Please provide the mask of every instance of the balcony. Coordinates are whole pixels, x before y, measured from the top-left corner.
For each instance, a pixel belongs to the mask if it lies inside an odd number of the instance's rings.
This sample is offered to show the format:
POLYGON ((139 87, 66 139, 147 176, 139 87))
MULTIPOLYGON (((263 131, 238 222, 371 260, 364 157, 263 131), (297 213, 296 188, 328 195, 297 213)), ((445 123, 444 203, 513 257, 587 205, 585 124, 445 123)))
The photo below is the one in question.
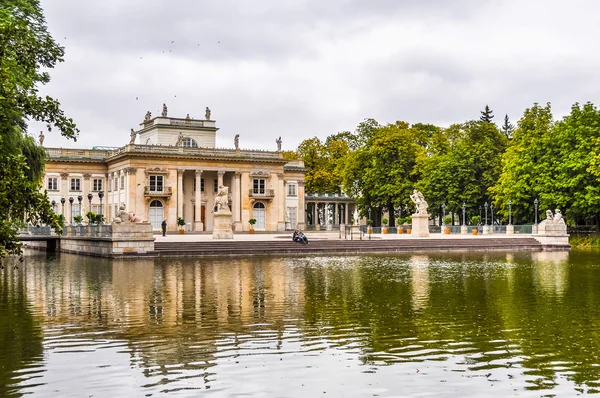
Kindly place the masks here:
POLYGON ((169 199, 172 195, 172 187, 162 187, 162 189, 158 190, 154 187, 149 186, 145 186, 144 189, 144 194, 145 198, 149 199, 150 198, 164 198, 169 199))
POLYGON ((259 200, 271 200, 273 199, 275 195, 275 191, 274 189, 270 189, 258 190, 250 189, 249 192, 249 197, 252 199, 259 200))

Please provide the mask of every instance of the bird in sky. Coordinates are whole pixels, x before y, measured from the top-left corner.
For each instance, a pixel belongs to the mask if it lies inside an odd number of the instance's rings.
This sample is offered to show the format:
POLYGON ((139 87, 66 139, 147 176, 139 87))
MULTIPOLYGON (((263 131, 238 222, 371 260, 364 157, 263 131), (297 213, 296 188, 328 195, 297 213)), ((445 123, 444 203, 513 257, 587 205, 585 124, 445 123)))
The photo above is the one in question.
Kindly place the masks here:
POLYGON ((174 41, 175 40, 171 41, 171 44, 175 43, 174 42, 174 41))

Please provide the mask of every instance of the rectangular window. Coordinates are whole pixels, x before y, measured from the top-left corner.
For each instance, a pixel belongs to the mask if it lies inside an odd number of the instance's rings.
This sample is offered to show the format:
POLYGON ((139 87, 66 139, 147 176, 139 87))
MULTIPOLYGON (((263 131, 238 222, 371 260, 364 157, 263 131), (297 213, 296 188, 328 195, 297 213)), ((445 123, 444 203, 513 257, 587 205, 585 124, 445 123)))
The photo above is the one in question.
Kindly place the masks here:
POLYGON ((95 192, 102 191, 103 180, 101 179, 93 179, 93 191, 95 192))
POLYGON ((118 179, 116 176, 113 180, 114 182, 113 187, 114 185, 114 191, 118 191, 118 179))
POLYGON ((125 175, 121 176, 120 181, 120 188, 122 191, 125 187, 125 176, 123 176, 125 175))
POLYGON ((102 214, 102 209, 101 205, 97 204, 93 204, 92 207, 92 212, 94 212, 96 214, 102 214))
POLYGON ((154 175, 149 177, 149 182, 150 188, 149 188, 151 192, 162 192, 163 190, 163 176, 158 176, 154 175))
POLYGON ((265 194, 266 179, 253 179, 253 193, 256 194, 265 194))
POLYGON ((81 191, 81 182, 80 178, 71 178, 70 191, 81 191))
POLYGON ((205 182, 203 178, 201 180, 201 192, 205 192, 205 182))
POLYGON ((77 216, 81 216, 81 209, 79 204, 75 204, 75 202, 72 206, 71 211, 71 222, 72 224, 75 223, 74 217, 77 216))
POLYGON ((112 179, 109 178, 107 182, 108 193, 109 192, 111 192, 112 183, 112 179))
POLYGON ((214 191, 215 193, 218 192, 218 179, 214 179, 214 191))
POLYGON ((58 178, 56 177, 49 177, 47 181, 47 190, 52 191, 57 191, 58 189, 58 178))
POLYGON ((289 184, 288 187, 288 196, 292 197, 296 197, 297 195, 297 185, 295 184, 289 184))
POLYGON ((286 215, 288 219, 286 221, 290 222, 290 225, 292 229, 296 229, 297 227, 297 208, 295 207, 288 207, 287 209, 287 213, 286 215))
POLYGON ((196 192, 196 188, 197 184, 196 182, 196 178, 194 178, 193 181, 193 192, 196 192))

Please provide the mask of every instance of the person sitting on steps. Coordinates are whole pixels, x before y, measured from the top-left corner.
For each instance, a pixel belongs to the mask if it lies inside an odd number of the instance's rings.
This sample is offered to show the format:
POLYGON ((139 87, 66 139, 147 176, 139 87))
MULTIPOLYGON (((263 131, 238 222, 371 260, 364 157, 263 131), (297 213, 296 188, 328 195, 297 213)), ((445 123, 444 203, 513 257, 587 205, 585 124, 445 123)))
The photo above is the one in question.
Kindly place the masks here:
POLYGON ((297 229, 294 232, 292 237, 294 242, 297 242, 305 244, 309 244, 308 240, 304 233, 301 231, 297 229))

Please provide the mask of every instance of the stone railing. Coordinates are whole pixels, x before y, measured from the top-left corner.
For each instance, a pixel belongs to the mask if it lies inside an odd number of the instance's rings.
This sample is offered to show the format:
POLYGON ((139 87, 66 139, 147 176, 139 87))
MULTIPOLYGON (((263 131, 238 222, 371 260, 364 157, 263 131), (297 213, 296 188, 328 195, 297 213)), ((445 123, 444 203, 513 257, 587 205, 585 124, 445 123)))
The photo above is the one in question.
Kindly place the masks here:
POLYGON ((144 189, 144 195, 147 196, 160 197, 164 197, 171 196, 173 191, 172 187, 164 187, 160 190, 155 189, 157 188, 152 189, 150 189, 154 187, 149 186, 145 186, 144 189))
POLYGON ((261 199, 270 199, 274 198, 275 194, 275 193, 274 189, 266 189, 262 192, 253 190, 254 189, 250 189, 249 192, 249 196, 250 198, 261 199))
POLYGON ((204 121, 180 119, 170 119, 169 122, 170 125, 181 126, 183 126, 204 127, 204 121))
POLYGON ((103 160, 111 156, 112 152, 105 150, 81 149, 55 148, 47 148, 46 151, 47 156, 51 159, 54 158, 69 158, 94 159, 103 160))

